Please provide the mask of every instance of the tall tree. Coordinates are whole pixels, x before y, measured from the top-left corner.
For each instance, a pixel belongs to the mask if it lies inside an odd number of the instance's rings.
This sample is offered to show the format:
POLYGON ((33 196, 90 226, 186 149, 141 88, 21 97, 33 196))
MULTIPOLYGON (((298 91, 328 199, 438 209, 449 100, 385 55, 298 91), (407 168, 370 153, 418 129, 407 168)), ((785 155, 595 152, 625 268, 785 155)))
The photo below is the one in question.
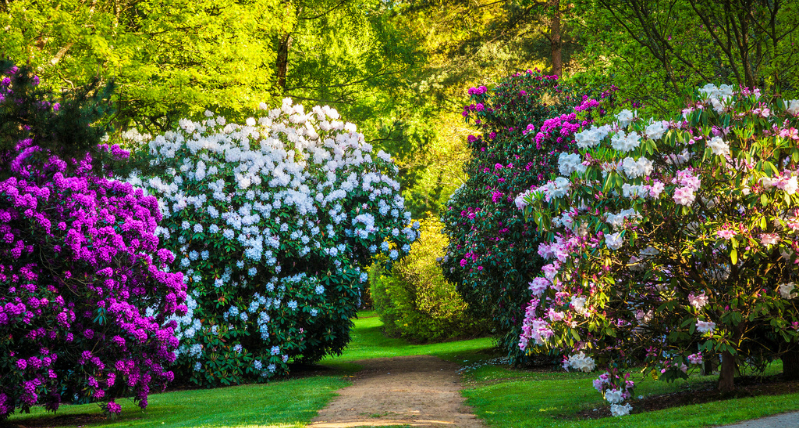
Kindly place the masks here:
POLYGON ((678 100, 698 86, 711 82, 738 85, 780 93, 796 93, 799 82, 796 73, 799 62, 799 23, 795 18, 799 13, 799 2, 792 0, 728 0, 714 1, 692 0, 576 0, 578 11, 570 22, 577 29, 586 48, 580 60, 593 74, 613 75, 625 94, 661 109, 668 109, 669 100, 678 100))
POLYGON ((56 89, 79 86, 95 77, 105 80, 113 78, 118 84, 116 122, 124 127, 131 123, 153 131, 165 129, 182 116, 200 112, 209 106, 230 115, 234 115, 262 100, 270 100, 274 91, 273 66, 275 54, 269 44, 265 43, 263 34, 276 34, 279 24, 274 18, 277 0, 95 0, 90 2, 77 0, 56 0, 45 2, 30 0, 16 0, 7 4, 0 16, 0 25, 6 28, 0 51, 18 63, 27 63, 56 89))

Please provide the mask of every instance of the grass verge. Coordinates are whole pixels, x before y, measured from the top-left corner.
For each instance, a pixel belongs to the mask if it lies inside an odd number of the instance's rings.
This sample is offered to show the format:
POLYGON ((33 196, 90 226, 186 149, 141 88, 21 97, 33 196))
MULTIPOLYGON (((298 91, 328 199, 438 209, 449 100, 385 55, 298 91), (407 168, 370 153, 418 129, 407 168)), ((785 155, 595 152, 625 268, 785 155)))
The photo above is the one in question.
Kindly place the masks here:
POLYGON ((46 413, 41 407, 34 408, 29 415, 14 415, 8 420, 9 425, 28 428, 51 427, 158 427, 209 427, 223 428, 304 427, 335 395, 335 391, 348 385, 348 381, 339 376, 330 375, 277 381, 266 384, 243 385, 231 387, 170 392, 150 395, 148 408, 143 412, 130 400, 117 401, 123 406, 122 415, 115 420, 106 420, 96 404, 73 406, 62 406, 56 414, 46 413))
MULTIPOLYGON (((630 415, 618 418, 586 419, 579 417, 579 413, 589 413, 608 404, 593 387, 591 381, 598 374, 570 373, 559 371, 538 371, 514 370, 499 366, 481 366, 465 374, 467 386, 463 394, 478 416, 490 426, 508 428, 596 428, 603 427, 626 428, 664 428, 703 427, 729 424, 799 409, 799 393, 795 393, 737 398, 669 408, 630 415)), ((639 382, 635 392, 637 396, 652 397, 705 387, 717 380, 716 376, 695 376, 685 380, 680 380, 672 383, 650 380, 639 382)), ((780 372, 779 364, 775 364, 766 374, 780 372)), ((635 399, 631 404, 636 407, 635 399)))

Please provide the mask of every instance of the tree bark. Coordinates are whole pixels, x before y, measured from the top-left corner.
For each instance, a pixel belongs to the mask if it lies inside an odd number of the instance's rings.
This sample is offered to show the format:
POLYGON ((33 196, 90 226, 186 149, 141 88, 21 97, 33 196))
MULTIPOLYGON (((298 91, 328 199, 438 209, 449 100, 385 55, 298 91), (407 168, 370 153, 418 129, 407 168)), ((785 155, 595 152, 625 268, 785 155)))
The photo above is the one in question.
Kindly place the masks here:
POLYGON ((783 374, 786 379, 791 380, 795 380, 799 379, 799 351, 795 350, 786 353, 782 355, 783 369, 783 374))
POLYGON ((704 361, 701 370, 701 375, 710 375, 716 370, 716 366, 714 357, 710 356, 708 356, 704 361))
POLYGON ((277 61, 276 61, 278 85, 284 93, 286 89, 286 81, 288 62, 289 54, 292 42, 292 35, 289 31, 280 35, 278 40, 277 61))
POLYGON ((551 21, 550 27, 551 53, 551 57, 553 69, 553 74, 559 77, 562 77, 562 51, 561 30, 560 26, 561 22, 560 7, 560 0, 552 0, 551 4, 554 8, 554 12, 551 21))
POLYGON ((718 387, 721 392, 730 392, 735 389, 734 380, 736 369, 736 364, 734 356, 730 352, 726 351, 721 354, 722 359, 718 387))

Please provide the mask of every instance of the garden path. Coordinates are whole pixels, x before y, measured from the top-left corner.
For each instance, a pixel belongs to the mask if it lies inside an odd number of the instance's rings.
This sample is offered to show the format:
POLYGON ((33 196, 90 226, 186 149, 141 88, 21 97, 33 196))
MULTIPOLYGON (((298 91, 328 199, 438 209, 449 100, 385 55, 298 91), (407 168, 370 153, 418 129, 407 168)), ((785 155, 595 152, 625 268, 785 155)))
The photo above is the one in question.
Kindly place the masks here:
POLYGON ((460 392, 461 387, 457 364, 444 361, 434 356, 406 356, 355 361, 364 368, 356 374, 353 385, 338 391, 339 395, 323 409, 308 428, 382 427, 393 426, 480 428, 484 426, 465 404, 460 392))
POLYGON ((733 425, 727 425, 720 428, 794 428, 799 426, 799 412, 791 412, 769 417, 741 422, 733 425))

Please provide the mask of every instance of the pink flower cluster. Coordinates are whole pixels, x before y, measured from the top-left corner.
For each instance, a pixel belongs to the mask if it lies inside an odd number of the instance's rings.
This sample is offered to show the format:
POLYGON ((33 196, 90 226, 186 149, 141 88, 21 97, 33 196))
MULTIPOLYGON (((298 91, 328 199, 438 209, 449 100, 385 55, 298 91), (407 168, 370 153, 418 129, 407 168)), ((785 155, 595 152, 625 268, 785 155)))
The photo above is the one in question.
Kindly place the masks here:
POLYGON ((695 193, 701 186, 701 180, 692 173, 691 169, 685 169, 677 172, 677 177, 676 181, 682 186, 675 189, 673 197, 675 202, 681 205, 690 206, 696 198, 695 193))

